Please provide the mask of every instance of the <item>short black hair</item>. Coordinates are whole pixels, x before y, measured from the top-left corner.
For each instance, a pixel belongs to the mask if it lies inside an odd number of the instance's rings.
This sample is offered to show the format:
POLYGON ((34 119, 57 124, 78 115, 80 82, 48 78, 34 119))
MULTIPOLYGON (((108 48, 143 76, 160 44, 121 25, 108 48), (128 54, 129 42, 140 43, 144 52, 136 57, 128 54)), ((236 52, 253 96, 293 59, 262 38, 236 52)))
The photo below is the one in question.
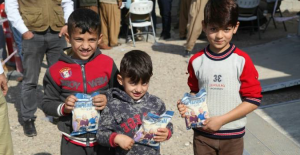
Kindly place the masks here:
POLYGON ((92 31, 98 32, 97 33, 100 37, 101 27, 99 15, 95 12, 89 9, 85 9, 83 8, 81 9, 77 9, 71 13, 71 14, 68 19, 68 31, 69 35, 71 35, 75 28, 79 28, 82 30, 81 34, 83 34, 87 32, 92 33, 92 31))
POLYGON ((235 27, 238 21, 238 6, 234 0, 209 0, 206 5, 204 11, 204 25, 207 26, 208 24, 220 27, 232 26, 235 27))
POLYGON ((120 66, 120 75, 124 78, 130 78, 131 81, 135 83, 138 83, 141 79, 142 83, 147 83, 149 82, 152 75, 153 75, 152 70, 153 72, 152 62, 150 57, 146 52, 139 50, 132 50, 125 54, 121 61, 120 66))

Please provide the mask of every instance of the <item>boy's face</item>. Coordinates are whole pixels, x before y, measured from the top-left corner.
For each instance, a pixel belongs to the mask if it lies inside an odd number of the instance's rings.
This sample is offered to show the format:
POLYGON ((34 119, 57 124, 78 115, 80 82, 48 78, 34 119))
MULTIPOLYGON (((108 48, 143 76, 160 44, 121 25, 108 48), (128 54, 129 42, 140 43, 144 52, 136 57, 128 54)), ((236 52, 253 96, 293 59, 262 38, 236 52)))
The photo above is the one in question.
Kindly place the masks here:
POLYGON ((95 52, 98 46, 98 45, 101 41, 102 35, 98 36, 97 32, 95 31, 91 31, 91 33, 87 32, 83 34, 81 34, 81 29, 76 27, 71 35, 67 34, 65 36, 66 40, 71 44, 72 51, 74 52, 73 58, 78 59, 84 60, 88 60, 95 52))
POLYGON ((230 46, 230 44, 229 44, 232 38, 233 34, 235 34, 237 31, 239 25, 239 21, 235 27, 231 26, 229 26, 222 28, 213 25, 209 25, 209 23, 206 27, 202 21, 203 29, 203 30, 206 34, 208 40, 210 44, 209 49, 215 53, 221 53, 228 49, 230 46))
POLYGON ((142 83, 141 79, 138 83, 131 82, 130 78, 126 77, 124 78, 119 74, 117 78, 118 82, 123 86, 125 91, 132 99, 137 100, 138 100, 144 96, 148 89, 149 85, 149 83, 142 83))

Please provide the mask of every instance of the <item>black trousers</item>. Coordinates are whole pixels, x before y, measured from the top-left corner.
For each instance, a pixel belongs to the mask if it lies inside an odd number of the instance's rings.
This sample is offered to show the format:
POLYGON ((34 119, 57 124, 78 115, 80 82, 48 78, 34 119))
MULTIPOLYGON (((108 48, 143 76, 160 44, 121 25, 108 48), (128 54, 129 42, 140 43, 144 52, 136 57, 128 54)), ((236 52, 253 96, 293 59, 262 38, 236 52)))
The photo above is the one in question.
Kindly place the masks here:
POLYGON ((77 145, 74 144, 64 139, 66 138, 62 137, 61 144, 61 155, 114 155, 114 149, 112 148, 105 147, 98 145, 97 145, 93 147, 85 147, 77 145))
POLYGON ((170 35, 171 25, 171 12, 172 4, 172 0, 158 0, 159 10, 160 8, 160 14, 162 18, 162 23, 163 29, 161 35, 170 35))

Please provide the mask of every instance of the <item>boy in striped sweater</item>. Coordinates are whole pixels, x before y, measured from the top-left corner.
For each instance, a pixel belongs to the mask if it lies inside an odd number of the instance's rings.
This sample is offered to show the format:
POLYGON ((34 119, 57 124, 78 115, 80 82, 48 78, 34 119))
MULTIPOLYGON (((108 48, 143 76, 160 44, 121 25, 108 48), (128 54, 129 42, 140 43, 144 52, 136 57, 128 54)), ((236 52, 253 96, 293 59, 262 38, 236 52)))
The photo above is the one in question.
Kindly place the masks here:
MULTIPOLYGON (((258 74, 249 56, 230 42, 233 36, 237 31, 239 25, 238 18, 238 7, 234 0, 209 0, 204 11, 204 20, 202 21, 203 29, 210 44, 204 49, 192 56, 189 61, 188 68, 189 77, 188 78, 188 84, 192 94, 197 93, 203 86, 207 92, 207 102, 210 118, 206 119, 203 127, 194 129, 194 155, 208 154, 229 155, 241 155, 243 152, 243 136, 245 133, 246 115, 256 109, 259 105, 262 97, 260 84, 258 80, 258 74)), ((182 117, 185 117, 186 107, 179 100, 177 104, 178 109, 182 117)))

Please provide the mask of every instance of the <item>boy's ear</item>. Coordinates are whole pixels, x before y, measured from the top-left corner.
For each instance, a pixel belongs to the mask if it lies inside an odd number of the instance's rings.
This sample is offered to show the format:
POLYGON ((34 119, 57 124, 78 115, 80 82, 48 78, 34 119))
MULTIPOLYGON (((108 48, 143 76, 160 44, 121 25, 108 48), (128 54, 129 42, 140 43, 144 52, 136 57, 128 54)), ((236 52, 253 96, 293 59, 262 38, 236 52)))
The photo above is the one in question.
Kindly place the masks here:
POLYGON ((98 41, 98 45, 101 44, 103 36, 103 34, 100 34, 98 41))
POLYGON ((233 34, 236 34, 237 31, 240 23, 238 21, 236 25, 234 28, 233 34))
POLYGON ((117 76, 117 80, 121 86, 122 84, 123 86, 123 79, 121 75, 119 73, 117 76))
POLYGON ((64 37, 65 35, 65 39, 69 44, 70 42, 70 37, 68 33, 65 33, 64 37))

